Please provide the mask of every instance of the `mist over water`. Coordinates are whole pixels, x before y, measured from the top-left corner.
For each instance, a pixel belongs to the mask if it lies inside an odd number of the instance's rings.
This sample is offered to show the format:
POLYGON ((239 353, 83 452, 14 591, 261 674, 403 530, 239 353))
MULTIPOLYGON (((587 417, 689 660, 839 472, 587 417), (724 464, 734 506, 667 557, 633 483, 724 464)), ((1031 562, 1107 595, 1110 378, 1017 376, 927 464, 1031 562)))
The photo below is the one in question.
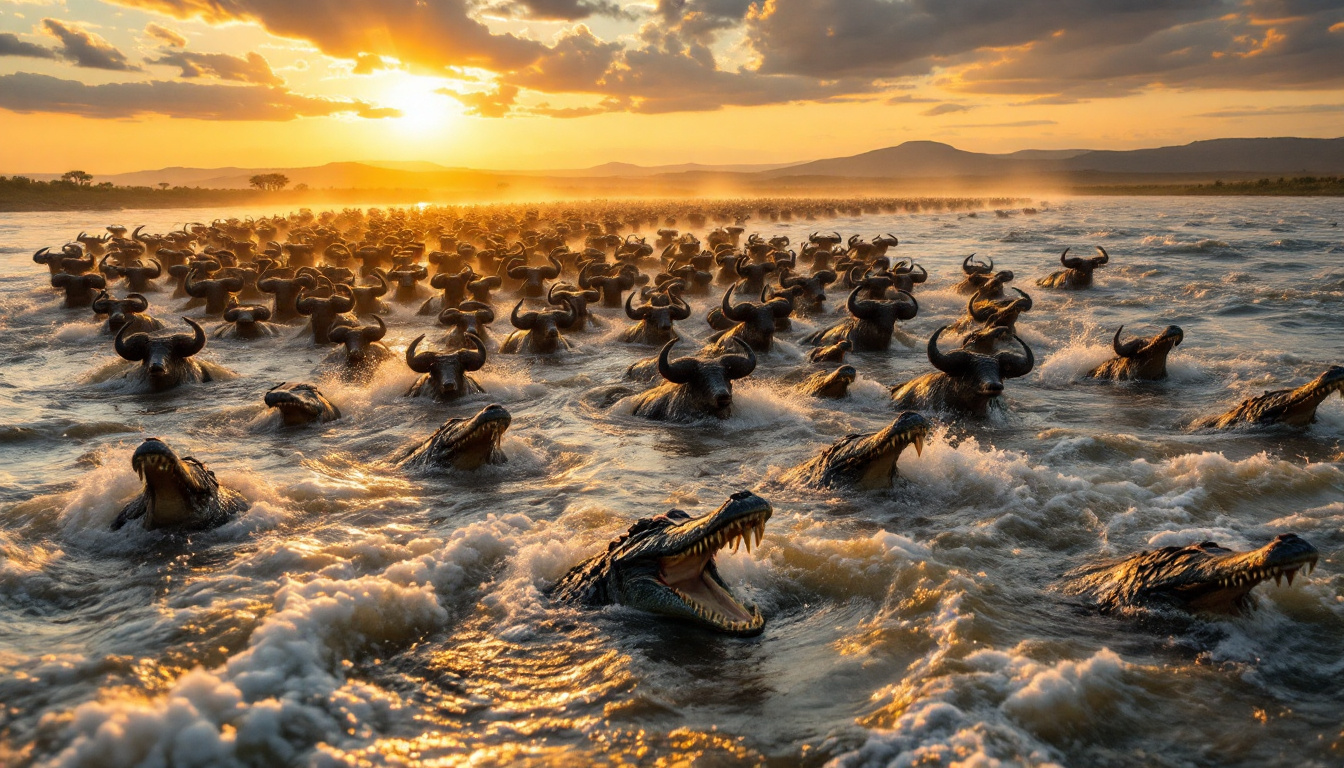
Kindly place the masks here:
MULTIPOLYGON (((0 554, 0 763, 22 765, 516 765, 620 763, 911 765, 1340 765, 1344 760, 1344 583, 1339 552, 1344 540, 1344 404, 1332 395, 1308 430, 1192 431, 1187 424, 1265 390, 1301 385, 1344 359, 1344 212, 1333 199, 1119 198, 1056 201, 1033 217, 923 213, 811 222, 748 222, 747 231, 804 241, 812 230, 901 238, 893 257, 911 257, 928 269, 917 318, 901 325, 917 346, 850 355, 861 376, 843 401, 805 399, 792 390, 807 351, 795 341, 831 318, 804 318, 735 390, 734 415, 727 421, 674 426, 635 418, 622 403, 604 408, 628 364, 657 351, 615 340, 628 321, 620 310, 594 309, 608 329, 570 336, 574 349, 551 360, 493 354, 477 377, 487 392, 450 404, 402 396, 416 377, 400 360, 407 343, 438 326, 406 304, 385 317, 395 359, 367 386, 323 376, 325 356, 299 324, 255 342, 210 339, 200 358, 219 367, 216 381, 154 394, 138 393, 91 310, 66 310, 31 253, 114 222, 158 231, 258 210, 0 214, 0 554), (978 423, 941 418, 921 457, 906 450, 891 491, 820 491, 787 483, 784 474, 845 434, 879 430, 894 417, 886 388, 931 370, 922 343, 964 311, 965 299, 950 290, 969 252, 1012 271, 1036 304, 1017 326, 1038 360, 1030 376, 1006 382, 1006 410, 978 423), (737 640, 621 607, 590 611, 550 604, 541 591, 640 518, 676 507, 702 515, 739 489, 753 489, 775 505, 761 548, 718 555, 723 578, 767 617, 763 636, 737 640), (1099 615, 1056 590, 1059 574, 1097 558, 1208 540, 1244 550, 1293 531, 1321 550, 1320 568, 1291 587, 1259 586, 1257 611, 1245 616, 1099 615), (252 504, 235 522, 180 538, 109 524, 139 486, 129 455, 149 435, 203 461, 252 504), (390 459, 452 417, 468 416, 496 401, 514 415, 502 447, 510 462, 473 473, 403 474, 390 459), (1146 337, 1173 323, 1186 332, 1162 384, 1100 384, 1082 376, 1107 357, 1118 325, 1146 337), (309 429, 283 429, 261 404, 264 391, 283 381, 315 381, 345 418, 309 429), (1111 253, 1090 291, 1037 289, 1066 246, 1085 256, 1099 243, 1111 253)), ((694 312, 677 330, 700 341, 716 297, 691 299, 694 312)), ((151 313, 180 330, 183 302, 150 293, 151 313)), ((508 294, 499 294, 494 339, 506 335, 508 294)))

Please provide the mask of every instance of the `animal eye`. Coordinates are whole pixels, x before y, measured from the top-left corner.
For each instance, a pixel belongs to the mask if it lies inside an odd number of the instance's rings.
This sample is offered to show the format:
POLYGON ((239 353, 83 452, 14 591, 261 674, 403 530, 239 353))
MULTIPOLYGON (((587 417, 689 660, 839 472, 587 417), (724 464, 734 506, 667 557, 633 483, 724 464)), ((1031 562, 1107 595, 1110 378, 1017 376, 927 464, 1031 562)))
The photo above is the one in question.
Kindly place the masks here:
POLYGON ((676 509, 672 509, 667 512, 665 516, 670 519, 675 519, 679 520, 690 519, 690 515, 682 510, 676 509))

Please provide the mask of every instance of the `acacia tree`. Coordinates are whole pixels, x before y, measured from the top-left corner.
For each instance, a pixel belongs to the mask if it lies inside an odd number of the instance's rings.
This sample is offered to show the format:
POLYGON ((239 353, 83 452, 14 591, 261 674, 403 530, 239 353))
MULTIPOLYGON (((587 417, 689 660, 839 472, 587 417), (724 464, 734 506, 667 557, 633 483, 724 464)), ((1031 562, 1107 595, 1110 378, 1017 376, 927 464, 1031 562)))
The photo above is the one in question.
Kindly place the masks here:
POLYGON ((88 186, 94 177, 90 174, 81 170, 73 170, 65 173, 61 176, 62 181, 74 183, 80 186, 88 186))
POLYGON ((270 191, 279 191, 289 184, 288 177, 280 173, 267 173, 265 174, 258 174, 250 177, 249 182, 250 186, 261 190, 270 191))

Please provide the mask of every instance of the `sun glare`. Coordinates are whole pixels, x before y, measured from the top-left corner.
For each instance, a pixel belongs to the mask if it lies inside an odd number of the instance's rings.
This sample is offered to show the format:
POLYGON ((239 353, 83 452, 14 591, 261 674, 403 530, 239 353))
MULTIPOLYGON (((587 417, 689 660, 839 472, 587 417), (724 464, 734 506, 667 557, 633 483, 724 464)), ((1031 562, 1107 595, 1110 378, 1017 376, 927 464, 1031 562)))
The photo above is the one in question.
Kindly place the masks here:
POLYGON ((447 127, 459 114, 454 108, 455 102, 441 94, 435 93, 435 89, 440 86, 435 81, 411 77, 380 95, 380 102, 401 112, 401 116, 394 119, 394 124, 403 132, 413 135, 422 135, 447 127))

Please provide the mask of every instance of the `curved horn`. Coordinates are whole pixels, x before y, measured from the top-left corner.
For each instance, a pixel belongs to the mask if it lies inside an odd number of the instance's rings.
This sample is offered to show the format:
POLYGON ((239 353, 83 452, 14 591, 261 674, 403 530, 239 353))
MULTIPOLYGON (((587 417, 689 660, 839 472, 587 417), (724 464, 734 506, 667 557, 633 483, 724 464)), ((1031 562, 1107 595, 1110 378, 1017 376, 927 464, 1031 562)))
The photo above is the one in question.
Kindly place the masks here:
POLYGON ((738 286, 738 284, 734 284, 725 291, 722 301, 722 311, 725 317, 736 322, 743 322, 749 319, 750 304, 746 302, 737 305, 733 305, 731 301, 731 296, 733 292, 738 286))
POLYGON ((1117 330, 1113 338, 1113 349, 1118 356, 1126 358, 1133 357, 1142 346, 1142 339, 1136 339, 1122 344, 1120 340, 1122 330, 1124 326, 1122 324, 1117 330))
POLYGON ((680 321, 688 319, 691 315, 691 309, 689 305, 679 297, 677 293, 670 291, 668 293, 670 301, 670 315, 673 320, 680 321))
POLYGON ((113 307, 114 302, 106 291, 102 291, 94 300, 90 306, 93 311, 98 314, 108 314, 113 307))
POLYGON ((376 314, 371 316, 378 326, 377 330, 367 326, 361 329, 361 335, 364 341, 370 343, 379 341, 384 338, 387 332, 387 327, 383 320, 376 314))
POLYGON ((1031 310, 1034 304, 1032 298, 1024 291, 1014 286, 1013 290, 1017 292, 1022 297, 1017 302, 1025 302, 1025 304, 1020 311, 1025 312, 1031 310))
POLYGON ((967 366, 971 359, 969 354, 959 350, 948 353, 942 353, 938 347, 938 340, 942 332, 949 327, 945 325, 937 330, 930 339, 927 346, 927 353, 930 363, 938 370, 950 376, 958 376, 967 366))
POLYGON ((463 338, 471 344, 474 350, 463 349, 459 351, 459 360, 463 369, 468 372, 479 370, 484 366, 487 358, 486 347, 480 338, 471 333, 466 333, 463 338))
POLYGON ((146 297, 138 293, 129 293, 123 301, 127 307, 127 311, 138 313, 143 313, 148 309, 149 303, 146 297))
POLYGON ((846 302, 846 306, 851 315, 859 319, 873 319, 876 309, 873 301, 860 301, 857 297, 859 292, 864 288, 861 284, 853 288, 848 295, 846 302))
POLYGON ((632 301, 636 295, 633 291, 628 294, 625 303, 625 311, 627 315, 631 320, 638 321, 645 319, 649 312, 651 307, 650 305, 642 305, 636 309, 632 305, 632 301))
POLYGON ((697 361, 693 358, 681 358, 674 362, 669 360, 669 352, 679 340, 674 338, 666 343, 660 351, 658 358, 658 371, 663 378, 674 384, 685 384, 692 381, 698 367, 697 361))
POLYGON ((749 344, 734 335, 731 340, 743 349, 744 355, 724 355, 719 358, 719 362, 723 367, 726 375, 730 380, 743 378, 751 374, 755 369, 757 362, 756 354, 749 344))
POLYGON ((556 257, 554 251, 547 257, 552 267, 542 267, 540 273, 543 278, 548 279, 554 279, 558 277, 562 270, 562 266, 560 262, 556 257))
POLYGON ((406 362, 409 368, 414 372, 423 374, 429 373, 436 357, 432 352, 417 353, 416 350, 419 343, 425 338, 425 334, 420 334, 408 347, 405 353, 406 362))
POLYGON ((335 312, 340 313, 347 312, 353 308, 355 304, 355 299, 353 293, 348 285, 344 283, 338 283, 334 285, 335 291, 329 299, 330 305, 335 312))
POLYGON ((1104 248, 1098 245, 1093 247, 1102 255, 1093 259, 1094 262, 1099 266, 1108 263, 1109 259, 1109 255, 1104 248))
POLYGON ((175 334, 172 341, 175 353, 180 357, 185 358, 190 357, 198 353, 204 348, 206 341, 206 335, 202 327, 193 320, 185 317, 181 319, 193 329, 193 334, 189 341, 185 334, 175 334))
POLYGON ((114 348, 118 355, 128 361, 136 362, 145 359, 148 349, 148 335, 144 333, 128 333, 132 326, 128 323, 119 330, 114 342, 114 348))
POLYGON ((562 301, 567 308, 568 312, 567 317, 563 318, 557 317, 556 322, 557 327, 561 329, 569 329, 576 323, 579 318, 579 311, 572 298, 568 296, 563 296, 562 301))
POLYGON ((1024 376, 1031 372, 1034 366, 1034 355, 1032 351, 1020 337, 1014 334, 1013 338, 1020 344, 1025 352, 1025 356, 1019 356, 1007 351, 999 353, 996 357, 999 363, 1000 372, 1003 378, 1016 378, 1024 376))
POLYGON ((522 330, 531 330, 535 325, 537 318, 537 313, 530 311, 520 315, 519 311, 523 303, 524 299, 520 299, 511 312, 510 321, 515 328, 522 330))

